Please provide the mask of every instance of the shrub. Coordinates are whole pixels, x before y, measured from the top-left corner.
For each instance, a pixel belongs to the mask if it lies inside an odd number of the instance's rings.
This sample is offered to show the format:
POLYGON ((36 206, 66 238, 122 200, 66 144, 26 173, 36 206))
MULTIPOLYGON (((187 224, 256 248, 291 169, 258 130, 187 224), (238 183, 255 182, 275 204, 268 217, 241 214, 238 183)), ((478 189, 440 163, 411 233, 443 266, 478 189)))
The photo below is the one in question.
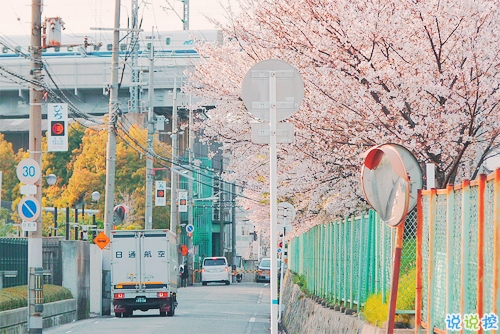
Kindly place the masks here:
POLYGON ((309 294, 307 288, 307 283, 305 275, 295 274, 294 273, 293 279, 293 283, 299 285, 300 288, 302 292, 306 294, 306 295, 309 294))
MULTIPOLYGON (((396 310, 415 310, 415 305, 416 269, 412 268, 406 273, 401 273, 400 280, 398 286, 398 296, 396 306, 396 310)), ((382 294, 380 293, 372 295, 366 301, 363 311, 363 315, 366 321, 376 326, 381 326, 388 316, 388 304, 390 296, 390 292, 387 292, 386 299, 386 303, 382 303, 382 294)), ((409 322, 410 315, 397 315, 395 320, 401 322, 409 322)))
MULTIPOLYGON (((8 288, 0 290, 0 311, 3 311, 27 306, 27 295, 28 291, 27 285, 19 286, 8 288)), ((71 292, 66 288, 60 286, 48 284, 44 284, 44 302, 47 303, 63 300, 69 299, 73 298, 71 292)))

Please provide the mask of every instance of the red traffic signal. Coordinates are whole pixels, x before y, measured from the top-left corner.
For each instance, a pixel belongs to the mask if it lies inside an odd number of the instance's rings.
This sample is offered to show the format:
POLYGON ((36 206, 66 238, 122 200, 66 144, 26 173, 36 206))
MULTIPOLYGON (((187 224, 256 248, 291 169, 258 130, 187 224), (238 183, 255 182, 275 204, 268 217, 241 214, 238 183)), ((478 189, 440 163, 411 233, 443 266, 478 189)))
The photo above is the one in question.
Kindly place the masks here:
POLYGON ((165 191, 163 190, 157 190, 157 197, 165 197, 165 191))
POLYGON ((51 130, 51 136, 64 136, 65 134, 65 121, 51 121, 50 132, 51 130))

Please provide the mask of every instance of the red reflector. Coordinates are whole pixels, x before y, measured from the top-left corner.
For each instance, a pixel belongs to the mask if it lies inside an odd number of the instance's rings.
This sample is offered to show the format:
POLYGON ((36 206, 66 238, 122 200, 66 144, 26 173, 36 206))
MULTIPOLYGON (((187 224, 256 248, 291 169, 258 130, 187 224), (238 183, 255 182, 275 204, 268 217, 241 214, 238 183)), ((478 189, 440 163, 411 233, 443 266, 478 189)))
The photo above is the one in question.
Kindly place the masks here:
POLYGON ((115 299, 123 299, 125 297, 124 293, 115 293, 114 296, 115 299))
POLYGON ((226 267, 225 269, 226 273, 228 271, 228 267, 226 267))
POLYGON ((158 298, 167 298, 168 296, 168 292, 158 292, 157 294, 158 298))

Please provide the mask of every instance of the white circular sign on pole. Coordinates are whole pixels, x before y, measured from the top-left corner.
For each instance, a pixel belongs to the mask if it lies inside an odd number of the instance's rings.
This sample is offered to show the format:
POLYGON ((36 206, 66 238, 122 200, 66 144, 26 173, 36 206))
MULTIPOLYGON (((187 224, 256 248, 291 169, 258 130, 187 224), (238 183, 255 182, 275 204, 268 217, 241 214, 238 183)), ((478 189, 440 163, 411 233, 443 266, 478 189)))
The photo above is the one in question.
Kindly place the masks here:
POLYGON ((189 233, 193 233, 194 231, 194 226, 192 224, 188 224, 187 226, 186 224, 186 232, 189 233))
POLYGON ((250 69, 245 76, 242 85, 242 99, 248 111, 253 115, 261 120, 270 121, 270 108, 271 106, 269 76, 271 71, 276 73, 276 121, 281 121, 291 116, 299 109, 304 97, 304 84, 300 74, 292 65, 284 61, 276 59, 272 59, 259 62, 250 69))
POLYGON ((41 175, 41 170, 40 166, 37 161, 31 158, 26 158, 21 161, 18 165, 16 171, 18 179, 25 184, 29 185, 33 184, 38 181, 41 175))
POLYGON ((18 212, 23 221, 29 222, 33 222, 34 221, 39 217, 40 213, 40 205, 37 199, 31 196, 27 196, 23 198, 22 198, 18 205, 18 212))

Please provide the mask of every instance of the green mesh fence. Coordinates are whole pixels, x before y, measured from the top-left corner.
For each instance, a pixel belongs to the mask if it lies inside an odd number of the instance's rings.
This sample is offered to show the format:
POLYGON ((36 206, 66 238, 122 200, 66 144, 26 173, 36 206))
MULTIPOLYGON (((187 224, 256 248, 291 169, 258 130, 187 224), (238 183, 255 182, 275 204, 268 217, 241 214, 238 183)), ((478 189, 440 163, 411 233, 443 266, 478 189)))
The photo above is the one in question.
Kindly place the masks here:
MULTIPOLYGON (((382 223, 374 211, 370 211, 359 217, 351 217, 326 224, 316 226, 307 232, 293 239, 289 247, 289 269, 305 278, 308 291, 335 304, 358 310, 365 303, 367 298, 372 294, 380 292, 388 297, 389 293, 394 239, 394 230, 382 223)), ((409 313, 414 312, 415 289, 415 273, 416 225, 417 221, 415 212, 411 212, 408 216, 406 223, 402 255, 401 277, 405 279, 404 284, 406 291, 397 298, 408 299, 401 304, 398 300, 398 305, 409 305, 408 309, 397 310, 402 313, 409 313)))

